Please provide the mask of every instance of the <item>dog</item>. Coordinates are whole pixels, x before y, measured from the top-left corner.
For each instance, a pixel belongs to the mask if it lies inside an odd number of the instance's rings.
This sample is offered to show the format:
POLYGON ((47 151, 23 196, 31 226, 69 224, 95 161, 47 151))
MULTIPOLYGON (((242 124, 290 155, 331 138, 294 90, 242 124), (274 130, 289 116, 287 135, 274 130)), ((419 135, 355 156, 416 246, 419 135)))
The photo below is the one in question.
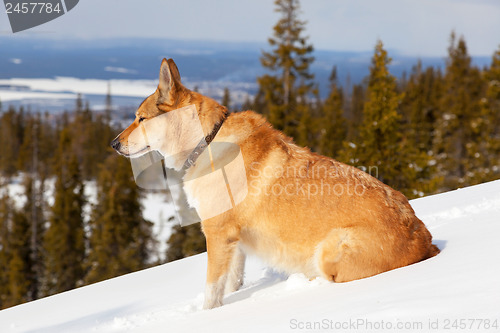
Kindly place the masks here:
MULTIPOLYGON (((440 251, 432 242, 432 236, 422 221, 417 217, 405 196, 359 169, 312 152, 308 149, 295 145, 291 139, 272 127, 264 117, 252 111, 229 113, 226 108, 210 98, 188 89, 182 84, 178 68, 172 59, 162 59, 158 87, 138 108, 134 122, 110 143, 118 153, 131 158, 140 156, 150 149, 169 157, 168 167, 185 170, 185 177, 196 179, 197 175, 210 173, 210 164, 200 158, 209 147, 219 142, 233 143, 239 147, 244 161, 244 176, 248 185, 248 190, 243 200, 227 211, 201 221, 202 230, 206 237, 208 261, 204 309, 222 306, 224 295, 237 290, 243 283, 245 255, 251 253, 260 257, 272 267, 287 273, 302 273, 310 279, 321 277, 333 282, 345 282, 368 277, 397 268, 412 264, 437 255, 440 251), (168 142, 178 136, 180 131, 190 131, 177 123, 153 127, 154 139, 149 142, 132 133, 157 117, 194 104, 206 143, 193 159, 193 147, 175 155, 168 146, 168 142)), ((212 197, 211 187, 191 185, 184 188, 190 204, 196 208, 205 198, 212 197)), ((219 154, 213 159, 223 158, 224 154, 219 154)))

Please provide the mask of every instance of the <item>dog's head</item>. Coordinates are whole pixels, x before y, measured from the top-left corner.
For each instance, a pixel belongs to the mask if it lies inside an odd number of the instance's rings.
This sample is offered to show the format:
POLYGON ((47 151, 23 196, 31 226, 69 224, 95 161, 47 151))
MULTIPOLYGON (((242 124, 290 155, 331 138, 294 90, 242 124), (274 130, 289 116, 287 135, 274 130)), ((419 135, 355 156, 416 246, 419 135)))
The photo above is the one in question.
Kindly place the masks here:
POLYGON ((226 109, 213 100, 190 90, 183 86, 177 66, 172 59, 163 59, 160 70, 158 87, 155 92, 144 100, 136 112, 134 122, 112 141, 111 145, 118 153, 131 158, 139 157, 152 150, 158 151, 163 155, 168 166, 177 169, 182 165, 183 153, 188 154, 200 140, 212 130, 214 125, 222 118, 226 109))

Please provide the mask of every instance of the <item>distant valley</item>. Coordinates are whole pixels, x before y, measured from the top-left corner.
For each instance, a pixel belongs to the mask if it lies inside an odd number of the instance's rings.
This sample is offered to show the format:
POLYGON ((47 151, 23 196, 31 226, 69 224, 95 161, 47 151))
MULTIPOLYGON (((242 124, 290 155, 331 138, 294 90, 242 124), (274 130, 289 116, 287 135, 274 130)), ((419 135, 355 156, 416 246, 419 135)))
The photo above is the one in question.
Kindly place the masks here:
MULTIPOLYGON (((264 73, 259 60, 262 49, 268 48, 267 44, 149 39, 78 40, 67 40, 0 37, 0 97, 4 110, 8 105, 29 106, 30 110, 56 112, 69 109, 73 106, 76 94, 80 92, 93 109, 102 108, 107 90, 107 83, 110 82, 115 108, 134 109, 154 88, 160 62, 163 57, 172 58, 177 62, 184 84, 190 88, 198 88, 201 92, 219 100, 225 87, 229 87, 235 108, 257 90, 256 77, 264 73), (32 79, 45 79, 44 84, 32 79)), ((316 50, 312 69, 322 97, 328 93, 328 79, 333 66, 337 66, 340 84, 349 86, 361 82, 369 72, 372 52, 341 52, 316 50)), ((389 50, 389 55, 394 59, 390 68, 393 75, 400 77, 417 63, 418 57, 400 55, 389 50)), ((444 58, 421 58, 424 66, 444 67, 444 58)), ((491 57, 474 57, 475 64, 482 67, 489 65, 491 57)))

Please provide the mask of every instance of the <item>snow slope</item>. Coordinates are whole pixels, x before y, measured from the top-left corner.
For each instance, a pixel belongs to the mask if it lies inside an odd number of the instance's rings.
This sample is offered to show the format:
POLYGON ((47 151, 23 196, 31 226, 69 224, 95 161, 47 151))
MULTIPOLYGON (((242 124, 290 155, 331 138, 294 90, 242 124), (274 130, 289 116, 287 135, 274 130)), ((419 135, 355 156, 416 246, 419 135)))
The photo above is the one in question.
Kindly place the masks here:
POLYGON ((302 275, 296 274, 287 277, 268 269, 254 258, 250 258, 246 270, 246 282, 241 290, 227 296, 223 307, 207 311, 201 310, 206 266, 206 255, 204 254, 134 273, 8 309, 0 311, 0 332, 261 332, 318 331, 405 331, 424 332, 449 331, 500 331, 500 285, 497 280, 500 269, 500 243, 497 238, 500 231, 500 180, 489 183, 411 201, 418 215, 428 226, 442 252, 432 259, 365 279, 341 284, 333 284, 321 279, 309 281, 302 275))

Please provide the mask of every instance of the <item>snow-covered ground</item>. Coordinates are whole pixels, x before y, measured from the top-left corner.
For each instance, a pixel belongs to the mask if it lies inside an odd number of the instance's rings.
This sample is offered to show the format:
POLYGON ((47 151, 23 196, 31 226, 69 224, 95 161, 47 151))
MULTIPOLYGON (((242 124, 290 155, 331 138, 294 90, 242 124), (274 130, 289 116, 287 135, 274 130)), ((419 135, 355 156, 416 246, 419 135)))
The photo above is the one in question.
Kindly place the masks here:
POLYGON ((206 267, 206 254, 200 255, 120 277, 0 311, 0 332, 265 332, 314 331, 392 331, 396 332, 479 331, 494 332, 500 330, 500 284, 497 277, 500 272, 500 180, 442 194, 414 200, 410 203, 434 235, 434 242, 442 249, 441 254, 426 261, 368 278, 347 283, 336 284, 320 279, 310 281, 300 274, 285 276, 268 269, 254 258, 248 260, 243 289, 225 297, 225 306, 207 311, 201 310, 206 267))
POLYGON ((111 80, 89 79, 83 79, 68 77, 57 77, 55 78, 32 78, 26 79, 20 78, 0 79, 0 87, 6 87, 0 90, 0 100, 5 101, 35 98, 32 94, 43 94, 45 98, 51 97, 56 99, 61 98, 68 98, 75 99, 77 93, 85 94, 104 95, 108 92, 108 83, 111 87, 111 93, 116 96, 129 96, 145 98, 153 92, 156 88, 157 82, 150 80, 111 80))
MULTIPOLYGON (((72 107, 78 94, 82 94, 85 101, 90 98, 91 108, 95 110, 104 110, 104 97, 108 92, 109 87, 113 100, 113 106, 137 107, 142 100, 154 92, 158 84, 157 80, 136 80, 114 79, 107 80, 99 79, 83 79, 71 77, 56 77, 54 78, 20 78, 0 79, 0 100, 6 106, 15 103, 26 106, 30 105, 34 111, 51 109, 63 106, 70 102, 72 107)), ((196 87, 202 93, 218 100, 222 98, 225 87, 231 87, 231 100, 238 105, 244 103, 250 92, 256 89, 255 83, 225 81, 189 81, 185 79, 183 83, 190 89, 196 87)), ((118 70, 127 70, 122 68, 110 68, 118 70)))

